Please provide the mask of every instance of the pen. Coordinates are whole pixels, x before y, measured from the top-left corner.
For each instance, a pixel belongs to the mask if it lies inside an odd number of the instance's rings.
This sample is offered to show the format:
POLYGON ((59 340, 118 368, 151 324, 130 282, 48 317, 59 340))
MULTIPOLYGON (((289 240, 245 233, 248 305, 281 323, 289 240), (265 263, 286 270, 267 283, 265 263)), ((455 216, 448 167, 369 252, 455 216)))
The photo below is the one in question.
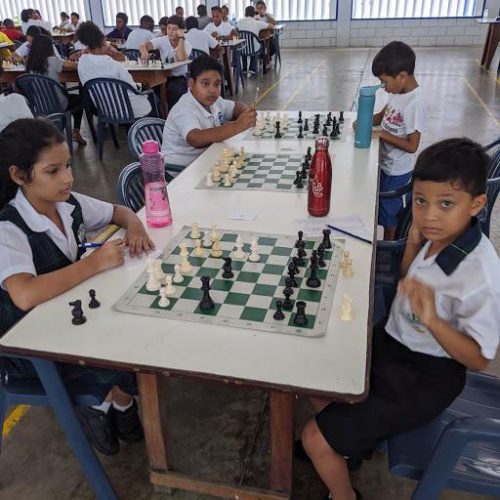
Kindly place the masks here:
POLYGON ((349 232, 345 230, 329 224, 326 224, 328 228, 351 237, 360 241, 367 242, 365 243, 371 244, 374 242, 349 232))
POLYGON ((84 243, 79 244, 79 247, 82 248, 100 248, 103 244, 104 243, 92 242, 84 243))

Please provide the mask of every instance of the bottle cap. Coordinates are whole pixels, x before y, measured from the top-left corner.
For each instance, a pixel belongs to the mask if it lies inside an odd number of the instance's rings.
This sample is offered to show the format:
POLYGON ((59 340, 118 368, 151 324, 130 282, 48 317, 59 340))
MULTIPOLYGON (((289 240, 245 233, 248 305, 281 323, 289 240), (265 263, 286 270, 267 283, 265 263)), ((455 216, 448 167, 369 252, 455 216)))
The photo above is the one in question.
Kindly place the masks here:
POLYGON ((327 150, 329 146, 329 141, 327 137, 326 137, 323 136, 316 139, 315 144, 316 150, 327 150))
POLYGON ((381 86, 383 85, 376 85, 374 86, 369 86, 361 87, 360 90, 360 95, 365 96, 374 96, 377 90, 383 87, 381 86))
POLYGON ((157 141, 149 140, 148 140, 144 142, 143 141, 142 148, 143 153, 148 154, 155 154, 159 152, 159 145, 157 141))

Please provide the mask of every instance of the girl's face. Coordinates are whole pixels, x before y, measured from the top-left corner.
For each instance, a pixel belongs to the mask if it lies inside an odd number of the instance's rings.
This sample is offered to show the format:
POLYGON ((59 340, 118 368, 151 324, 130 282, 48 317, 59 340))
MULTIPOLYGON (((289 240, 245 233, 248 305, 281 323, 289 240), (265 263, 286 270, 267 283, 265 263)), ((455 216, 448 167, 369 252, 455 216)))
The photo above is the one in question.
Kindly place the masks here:
POLYGON ((50 203, 66 201, 70 197, 73 179, 70 162, 71 157, 66 142, 58 144, 52 145, 42 150, 37 161, 34 165, 29 179, 26 180, 12 174, 16 183, 22 186, 23 191, 26 197, 31 201, 38 201, 44 203, 50 203))

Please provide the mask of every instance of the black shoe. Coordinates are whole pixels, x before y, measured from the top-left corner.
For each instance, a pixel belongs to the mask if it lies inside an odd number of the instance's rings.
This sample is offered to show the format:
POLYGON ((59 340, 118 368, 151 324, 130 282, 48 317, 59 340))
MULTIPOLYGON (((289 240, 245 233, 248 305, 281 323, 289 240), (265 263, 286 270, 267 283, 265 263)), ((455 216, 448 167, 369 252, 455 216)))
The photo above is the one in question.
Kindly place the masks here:
POLYGON ((301 440, 295 440, 294 443, 294 457, 300 461, 308 463, 312 463, 310 458, 307 454, 304 448, 301 440))
POLYGON ((91 443, 97 451, 105 455, 115 455, 119 452, 120 448, 119 442, 115 434, 113 429, 111 411, 105 413, 99 410, 89 407, 77 407, 76 413, 85 432, 91 443))
POLYGON ((138 406, 135 399, 131 407, 124 411, 115 410, 114 406, 111 410, 115 431, 118 438, 127 443, 137 442, 143 440, 144 434, 141 422, 139 418, 138 406))

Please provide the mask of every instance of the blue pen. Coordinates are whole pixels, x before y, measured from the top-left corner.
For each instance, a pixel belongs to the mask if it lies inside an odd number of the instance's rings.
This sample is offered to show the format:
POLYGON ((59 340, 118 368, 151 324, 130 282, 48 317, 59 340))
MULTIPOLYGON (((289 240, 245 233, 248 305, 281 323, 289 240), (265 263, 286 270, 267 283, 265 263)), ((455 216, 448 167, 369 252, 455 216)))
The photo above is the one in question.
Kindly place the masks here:
POLYGON ((94 242, 90 242, 88 243, 83 243, 79 244, 79 247, 82 248, 99 248, 104 244, 102 243, 94 242))
POLYGON ((340 228, 337 227, 329 224, 326 224, 328 228, 351 237, 360 241, 365 242, 369 244, 373 244, 373 242, 369 240, 340 228))

